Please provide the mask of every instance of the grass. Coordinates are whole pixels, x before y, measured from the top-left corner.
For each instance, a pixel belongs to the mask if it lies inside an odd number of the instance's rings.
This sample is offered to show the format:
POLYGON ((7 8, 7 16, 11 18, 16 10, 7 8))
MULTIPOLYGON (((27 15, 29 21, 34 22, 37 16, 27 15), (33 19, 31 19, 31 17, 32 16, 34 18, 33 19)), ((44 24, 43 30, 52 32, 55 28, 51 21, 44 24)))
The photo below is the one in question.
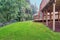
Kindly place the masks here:
POLYGON ((52 31, 44 25, 41 23, 37 23, 29 21, 30 22, 19 22, 8 25, 1 28, 0 29, 0 40, 60 40, 60 33, 56 33, 52 31))

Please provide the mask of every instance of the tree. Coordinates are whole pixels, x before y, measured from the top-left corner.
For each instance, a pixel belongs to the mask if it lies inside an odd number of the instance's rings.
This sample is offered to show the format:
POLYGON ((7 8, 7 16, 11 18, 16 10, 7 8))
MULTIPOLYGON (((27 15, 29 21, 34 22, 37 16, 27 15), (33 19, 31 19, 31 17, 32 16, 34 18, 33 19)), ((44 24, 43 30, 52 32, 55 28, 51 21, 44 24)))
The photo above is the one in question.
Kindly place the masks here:
POLYGON ((15 19, 16 15, 17 14, 19 10, 17 4, 16 5, 16 0, 1 0, 0 3, 0 14, 3 16, 4 20, 4 21, 8 21, 12 19, 15 19))
POLYGON ((29 0, 0 0, 0 19, 1 17, 0 22, 9 22, 10 20, 14 20, 21 21, 28 20, 32 19, 32 10, 29 0))

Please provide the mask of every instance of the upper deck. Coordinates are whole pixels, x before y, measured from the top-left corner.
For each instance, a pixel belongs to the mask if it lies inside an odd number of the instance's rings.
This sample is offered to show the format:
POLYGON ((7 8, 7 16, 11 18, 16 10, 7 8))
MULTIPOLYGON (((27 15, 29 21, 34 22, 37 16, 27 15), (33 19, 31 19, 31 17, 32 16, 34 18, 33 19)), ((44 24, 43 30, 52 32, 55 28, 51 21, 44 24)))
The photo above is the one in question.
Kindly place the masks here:
MULTIPOLYGON (((41 4, 40 5, 40 10, 42 11, 46 9, 49 11, 54 11, 52 10, 53 8, 53 4, 54 0, 42 0, 41 4)), ((57 12, 60 8, 60 0, 56 0, 56 10, 57 12)))

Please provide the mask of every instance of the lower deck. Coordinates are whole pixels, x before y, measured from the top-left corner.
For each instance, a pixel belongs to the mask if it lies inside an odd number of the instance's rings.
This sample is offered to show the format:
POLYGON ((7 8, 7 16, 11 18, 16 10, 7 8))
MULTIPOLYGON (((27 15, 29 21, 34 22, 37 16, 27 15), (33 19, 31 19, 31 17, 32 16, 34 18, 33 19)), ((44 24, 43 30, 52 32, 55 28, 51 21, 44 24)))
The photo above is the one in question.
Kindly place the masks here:
MULTIPOLYGON (((60 20, 56 19, 55 22, 55 30, 56 32, 60 32, 60 20)), ((53 30, 53 20, 48 20, 48 26, 46 26, 53 30)), ((44 24, 45 26, 46 24, 46 20, 33 20, 36 22, 40 22, 44 24)))

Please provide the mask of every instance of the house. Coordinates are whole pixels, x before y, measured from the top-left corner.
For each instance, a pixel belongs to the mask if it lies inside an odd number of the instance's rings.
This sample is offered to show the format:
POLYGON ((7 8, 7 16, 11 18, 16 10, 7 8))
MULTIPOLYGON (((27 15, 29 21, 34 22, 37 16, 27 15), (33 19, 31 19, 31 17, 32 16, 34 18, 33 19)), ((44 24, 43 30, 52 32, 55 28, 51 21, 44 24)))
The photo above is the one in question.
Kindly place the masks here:
POLYGON ((33 20, 36 21, 44 23, 48 26, 54 31, 60 31, 60 0, 42 0, 42 1, 40 5, 40 9, 38 15, 39 18, 37 20, 33 20))

